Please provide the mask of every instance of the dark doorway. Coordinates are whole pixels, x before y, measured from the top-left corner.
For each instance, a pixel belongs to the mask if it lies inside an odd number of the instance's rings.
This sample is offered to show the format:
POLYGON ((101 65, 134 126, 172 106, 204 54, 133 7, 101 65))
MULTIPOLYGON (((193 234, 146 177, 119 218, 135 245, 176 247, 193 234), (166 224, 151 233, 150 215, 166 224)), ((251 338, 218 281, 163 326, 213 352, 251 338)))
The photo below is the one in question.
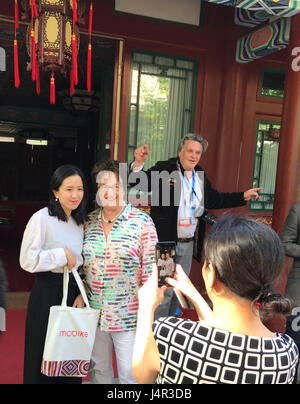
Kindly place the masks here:
POLYGON ((0 47, 6 51, 5 70, 0 69, 0 256, 3 260, 8 278, 10 291, 25 291, 31 288, 34 277, 21 270, 18 261, 20 245, 26 224, 33 213, 46 205, 48 198, 48 187, 50 176, 57 167, 63 164, 74 164, 81 168, 89 181, 91 209, 93 205, 93 189, 90 173, 95 161, 109 155, 111 128, 112 97, 114 84, 114 70, 116 41, 99 37, 93 37, 92 72, 92 93, 86 92, 86 72, 88 39, 86 35, 81 35, 80 49, 78 57, 79 84, 73 98, 69 97, 69 77, 65 77, 58 73, 55 75, 56 95, 56 104, 51 106, 49 101, 50 85, 50 73, 41 73, 41 92, 39 97, 36 93, 35 85, 31 80, 31 74, 27 70, 28 56, 26 46, 26 25, 22 25, 18 32, 19 54, 20 86, 17 90, 14 86, 13 43, 14 28, 12 23, 0 20, 0 47))

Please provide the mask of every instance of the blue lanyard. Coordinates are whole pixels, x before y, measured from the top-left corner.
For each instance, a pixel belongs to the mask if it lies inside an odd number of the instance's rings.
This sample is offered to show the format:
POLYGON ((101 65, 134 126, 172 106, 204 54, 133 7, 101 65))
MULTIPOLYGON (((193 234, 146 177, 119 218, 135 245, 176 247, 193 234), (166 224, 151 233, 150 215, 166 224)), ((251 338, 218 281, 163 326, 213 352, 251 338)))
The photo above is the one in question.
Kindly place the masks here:
MULTIPOLYGON (((193 170, 192 177, 193 181, 192 182, 192 186, 190 200, 192 203, 194 199, 194 195, 195 191, 194 192, 195 185, 195 174, 193 170)), ((184 180, 188 186, 188 188, 190 188, 190 184, 186 177, 182 174, 184 180)))

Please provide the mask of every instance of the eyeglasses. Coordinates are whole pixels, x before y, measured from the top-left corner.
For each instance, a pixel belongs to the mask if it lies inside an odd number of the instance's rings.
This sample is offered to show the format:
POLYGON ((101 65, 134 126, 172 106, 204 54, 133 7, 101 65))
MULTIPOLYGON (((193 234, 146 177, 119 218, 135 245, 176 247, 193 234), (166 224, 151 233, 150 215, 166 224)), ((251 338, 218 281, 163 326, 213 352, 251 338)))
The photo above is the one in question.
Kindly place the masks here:
POLYGON ((106 185, 102 185, 98 186, 98 190, 103 192, 106 191, 112 190, 113 191, 119 190, 120 186, 117 184, 110 186, 106 185))

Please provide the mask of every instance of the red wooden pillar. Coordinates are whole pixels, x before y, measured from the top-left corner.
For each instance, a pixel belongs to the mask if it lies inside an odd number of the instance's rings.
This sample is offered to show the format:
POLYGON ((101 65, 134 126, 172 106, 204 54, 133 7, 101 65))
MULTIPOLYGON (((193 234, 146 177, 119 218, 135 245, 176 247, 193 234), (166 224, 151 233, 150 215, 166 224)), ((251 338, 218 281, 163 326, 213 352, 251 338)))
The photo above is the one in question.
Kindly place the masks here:
POLYGON ((295 57, 291 55, 293 48, 300 48, 300 13, 292 18, 292 25, 289 50, 290 59, 287 66, 285 85, 285 89, 283 109, 278 160, 273 217, 273 227, 277 233, 281 231, 286 217, 291 206, 294 203, 298 193, 297 186, 300 190, 300 182, 297 174, 300 168, 300 161, 299 157, 300 151, 300 71, 296 71, 292 69, 292 62, 295 57))
MULTIPOLYGON (((289 52, 290 58, 287 65, 282 119, 276 181, 275 196, 272 225, 275 231, 279 234, 282 230, 287 215, 292 204, 299 201, 299 197, 300 183, 299 179, 300 167, 300 72, 292 68, 292 61, 296 57, 292 55, 292 49, 300 47, 300 13, 292 18, 292 23, 290 39, 289 52)), ((289 267, 291 263, 290 260, 286 260, 285 267, 280 280, 276 288, 282 293, 284 293, 286 285, 289 267)), ((277 319, 272 322, 272 328, 277 331, 284 331, 285 325, 284 321, 277 319)))

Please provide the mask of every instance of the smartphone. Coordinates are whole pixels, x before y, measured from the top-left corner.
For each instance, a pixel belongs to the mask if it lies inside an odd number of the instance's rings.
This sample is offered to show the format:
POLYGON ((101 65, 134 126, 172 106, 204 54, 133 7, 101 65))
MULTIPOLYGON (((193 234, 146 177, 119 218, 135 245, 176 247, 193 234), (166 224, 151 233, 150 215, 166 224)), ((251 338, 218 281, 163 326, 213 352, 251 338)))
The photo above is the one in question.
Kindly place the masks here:
POLYGON ((170 286, 164 280, 169 277, 174 277, 176 266, 176 243, 172 241, 166 241, 164 242, 158 242, 156 245, 156 262, 158 270, 158 283, 159 287, 165 285, 170 286))
MULTIPOLYGON (((156 245, 156 262, 158 270, 158 286, 160 287, 164 285, 171 286, 164 280, 168 277, 174 277, 176 269, 176 243, 172 241, 167 241, 165 242, 158 242, 156 245)), ((183 309, 187 309, 191 308, 189 303, 181 293, 180 291, 174 288, 174 292, 180 304, 183 309)))

